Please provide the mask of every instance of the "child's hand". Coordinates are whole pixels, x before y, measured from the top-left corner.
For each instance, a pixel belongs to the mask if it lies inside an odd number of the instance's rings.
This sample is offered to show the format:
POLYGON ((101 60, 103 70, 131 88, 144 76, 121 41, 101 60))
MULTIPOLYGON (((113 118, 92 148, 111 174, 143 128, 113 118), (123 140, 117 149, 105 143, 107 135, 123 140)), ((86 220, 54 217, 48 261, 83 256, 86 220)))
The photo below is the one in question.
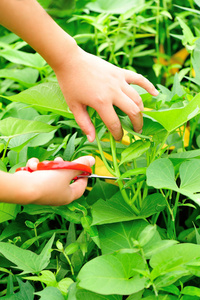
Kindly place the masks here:
POLYGON ((93 107, 98 113, 116 140, 120 140, 123 134, 121 125, 118 117, 114 109, 114 105, 118 107, 128 115, 136 132, 142 132, 143 120, 142 115, 143 105, 141 97, 134 88, 129 85, 131 83, 141 86, 154 96, 158 95, 158 92, 150 81, 141 75, 128 70, 121 69, 99 58, 84 51, 78 47, 74 47, 73 51, 71 51, 70 56, 66 56, 60 65, 54 69, 58 79, 58 81, 70 109, 74 115, 77 122, 87 136, 89 141, 93 141, 95 138, 95 129, 86 110, 87 106, 93 107))
MULTIPOLYGON (((47 171, 36 171, 31 173, 26 171, 19 171, 14 174, 16 182, 18 182, 19 189, 18 194, 19 199, 18 203, 23 204, 29 204, 52 205, 56 206, 65 205, 82 196, 84 192, 87 185, 87 178, 80 178, 71 184, 72 179, 83 172, 75 170, 49 170, 47 171)), ((76 161, 78 163, 85 164, 91 166, 95 163, 95 159, 90 156, 79 157, 76 161)), ((33 170, 37 170, 38 159, 33 158, 28 161, 27 166, 33 170)), ((63 160, 60 158, 56 158, 56 160, 63 160)))

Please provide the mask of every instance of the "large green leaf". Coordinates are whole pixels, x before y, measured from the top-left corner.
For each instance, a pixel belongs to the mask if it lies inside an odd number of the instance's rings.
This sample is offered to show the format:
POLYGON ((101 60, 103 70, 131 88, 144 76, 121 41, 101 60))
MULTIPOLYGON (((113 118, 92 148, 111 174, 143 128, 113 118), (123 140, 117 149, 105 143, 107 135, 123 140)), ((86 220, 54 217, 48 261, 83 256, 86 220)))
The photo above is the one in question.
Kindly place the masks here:
MULTIPOLYGON (((102 253, 103 254, 108 254, 116 251, 122 249, 132 249, 133 247, 133 240, 138 240, 140 233, 148 226, 148 222, 143 220, 136 220, 134 221, 122 222, 98 226, 99 235, 102 253)), ((160 240, 158 233, 152 240, 154 244, 156 240, 160 240)))
POLYGON ((47 124, 39 121, 35 121, 25 120, 10 117, 0 121, 0 134, 1 134, 0 138, 4 139, 4 138, 8 139, 16 137, 20 135, 34 133, 47 133, 52 131, 58 128, 58 127, 47 124))
POLYGON ((72 113, 70 111, 62 93, 59 87, 58 83, 43 83, 38 85, 37 85, 19 93, 19 94, 7 97, 5 97, 11 101, 26 103, 32 105, 32 106, 45 111, 50 111, 57 114, 64 116, 68 118, 74 118, 72 113))
POLYGON ((173 271, 180 271, 186 269, 185 265, 195 259, 199 257, 200 249, 200 245, 186 243, 184 244, 178 244, 161 251, 153 256, 152 257, 150 261, 150 264, 153 269, 151 273, 152 280, 160 276, 173 271))
POLYGON ((18 82, 22 82, 30 85, 35 83, 37 79, 39 74, 38 70, 29 68, 25 68, 23 69, 1 69, 0 72, 0 78, 8 78, 18 82))
POLYGON ((35 253, 28 250, 25 250, 16 246, 15 245, 3 242, 0 242, 0 253, 2 254, 9 260, 17 266, 17 268, 23 271, 23 273, 37 273, 44 269, 47 265, 48 265, 51 254, 50 250, 52 246, 54 239, 54 234, 52 237, 47 243, 40 254, 39 256, 35 253))
POLYGON ((42 68, 46 63, 44 59, 37 53, 34 54, 12 49, 7 49, 5 50, 1 50, 0 53, 0 58, 1 56, 3 57, 9 61, 14 63, 17 64, 21 64, 29 67, 42 68))
POLYGON ((92 225, 97 225, 127 221, 137 219, 147 218, 148 217, 163 210, 165 207, 165 200, 163 196, 158 193, 153 194, 146 197, 143 201, 140 214, 136 216, 132 209, 124 200, 120 192, 118 192, 109 199, 107 200, 100 199, 93 205, 91 210, 93 219, 92 225))
POLYGON ((171 132, 186 122, 200 113, 200 94, 197 94, 185 107, 177 108, 172 108, 160 111, 145 111, 145 114, 151 117, 161 124, 168 132, 171 132))
POLYGON ((140 1, 135 0, 129 1, 131 0, 124 0, 123 2, 119 0, 114 0, 116 1, 110 0, 97 0, 94 2, 90 2, 87 6, 90 10, 98 12, 105 12, 115 14, 119 14, 124 13, 128 10, 130 9, 144 4, 144 0, 138 0, 140 1))
POLYGON ((143 289, 145 285, 146 279, 139 276, 133 269, 137 269, 144 270, 145 266, 144 262, 142 258, 139 254, 135 253, 115 253, 113 254, 100 256, 86 263, 78 274, 79 286, 85 289, 98 293, 106 295, 116 294, 123 295, 128 295, 134 293, 143 289))
POLYGON ((178 192, 188 197, 194 201, 200 206, 200 160, 196 159, 192 159, 188 161, 183 162, 179 169, 181 183, 179 188, 176 183, 175 178, 174 168, 172 162, 167 158, 163 158, 157 160, 150 164, 150 165, 147 169, 147 184, 154 187, 158 189, 164 188, 173 190, 178 192))
POLYGON ((5 203, 0 203, 0 223, 10 220, 15 219, 15 218, 20 210, 20 206, 15 204, 5 203))
POLYGON ((136 218, 137 218, 130 206, 124 202, 120 192, 118 192, 110 199, 106 201, 101 199, 96 202, 92 207, 92 214, 93 220, 92 225, 99 225, 109 223, 125 221, 132 220, 136 218))
POLYGON ((175 181, 175 175, 174 168, 172 163, 169 159, 165 158, 157 160, 155 160, 147 169, 146 176, 147 174, 147 184, 154 187, 158 189, 163 188, 167 188, 175 190, 178 188, 175 181))

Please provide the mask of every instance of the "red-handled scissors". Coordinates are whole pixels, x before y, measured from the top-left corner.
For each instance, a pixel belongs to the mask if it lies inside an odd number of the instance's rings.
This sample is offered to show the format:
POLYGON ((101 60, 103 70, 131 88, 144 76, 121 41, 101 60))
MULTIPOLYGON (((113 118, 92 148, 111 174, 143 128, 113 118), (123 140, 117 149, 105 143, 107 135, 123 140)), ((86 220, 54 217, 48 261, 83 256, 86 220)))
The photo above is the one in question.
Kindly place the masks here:
MULTIPOLYGON (((92 169, 88 166, 87 165, 73 162, 65 161, 46 161, 42 162, 39 162, 36 170, 33 170, 28 167, 21 167, 16 169, 16 173, 18 171, 25 171, 32 172, 40 170, 50 170, 69 169, 82 171, 82 173, 73 179, 75 180, 79 178, 85 177, 90 178, 110 179, 115 180, 119 179, 118 177, 106 176, 102 176, 94 174, 92 174, 92 169)), ((130 178, 123 178, 123 180, 130 180, 130 178)))

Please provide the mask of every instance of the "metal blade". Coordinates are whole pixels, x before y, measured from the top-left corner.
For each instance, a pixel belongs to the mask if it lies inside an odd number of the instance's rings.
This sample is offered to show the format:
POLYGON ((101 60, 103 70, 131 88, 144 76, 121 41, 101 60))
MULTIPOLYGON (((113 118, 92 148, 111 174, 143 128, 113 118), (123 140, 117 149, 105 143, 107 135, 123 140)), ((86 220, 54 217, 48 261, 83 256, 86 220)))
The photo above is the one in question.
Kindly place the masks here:
MULTIPOLYGON (((92 175, 79 175, 76 177, 81 178, 85 178, 83 177, 92 178, 107 179, 114 180, 118 180, 119 178, 120 177, 105 176, 98 175, 94 174, 90 174, 92 175)), ((121 180, 129 180, 132 178, 124 178, 121 180)))

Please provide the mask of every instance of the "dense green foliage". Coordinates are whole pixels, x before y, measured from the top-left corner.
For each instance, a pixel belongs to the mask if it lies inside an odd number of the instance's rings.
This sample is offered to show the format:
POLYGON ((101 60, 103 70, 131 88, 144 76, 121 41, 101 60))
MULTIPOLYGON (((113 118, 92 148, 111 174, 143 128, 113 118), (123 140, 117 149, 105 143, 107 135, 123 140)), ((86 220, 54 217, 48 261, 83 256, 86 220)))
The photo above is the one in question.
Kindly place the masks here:
POLYGON ((0 203, 0 295, 2 299, 24 300, 31 299, 105 300, 200 299, 200 236, 199 223, 200 187, 200 115, 200 0, 178 1, 165 0, 161 1, 99 0, 91 2, 86 0, 66 1, 41 0, 39 1, 60 26, 76 38, 78 44, 87 51, 97 55, 119 66, 141 73, 152 81, 160 91, 159 96, 155 98, 136 86, 147 109, 144 114, 144 126, 142 134, 136 134, 127 116, 117 108, 117 111, 127 136, 121 143, 116 143, 95 111, 89 107, 88 111, 96 128, 97 138, 90 144, 80 130, 62 95, 54 73, 41 57, 37 54, 24 42, 4 28, 0 27, 0 92, 1 96, 0 109, 0 170, 13 173, 17 167, 24 166, 30 157, 53 160, 57 155, 68 161, 89 154, 100 158, 109 172, 120 178, 116 184, 99 180, 89 182, 85 195, 67 206, 53 207, 30 205, 24 206, 0 203), (131 181, 123 182, 123 177, 131 177, 131 181))

